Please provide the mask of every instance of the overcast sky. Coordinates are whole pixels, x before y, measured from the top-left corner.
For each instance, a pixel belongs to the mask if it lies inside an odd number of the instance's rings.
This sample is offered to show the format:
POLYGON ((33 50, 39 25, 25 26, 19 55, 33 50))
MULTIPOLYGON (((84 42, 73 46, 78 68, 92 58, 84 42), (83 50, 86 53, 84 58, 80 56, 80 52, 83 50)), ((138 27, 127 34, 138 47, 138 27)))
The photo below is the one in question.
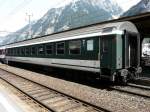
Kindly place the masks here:
MULTIPOLYGON (((28 15, 32 15, 31 18, 32 22, 34 20, 36 20, 43 16, 49 9, 54 7, 63 5, 69 1, 71 0, 0 0, 0 15, 1 13, 0 20, 0 36, 7 34, 2 31, 4 31, 13 32, 21 28, 28 23, 28 15), (25 14, 27 13, 27 15, 25 14)), ((129 9, 132 6, 138 3, 141 0, 114 0, 123 8, 121 9, 125 10, 129 9)))

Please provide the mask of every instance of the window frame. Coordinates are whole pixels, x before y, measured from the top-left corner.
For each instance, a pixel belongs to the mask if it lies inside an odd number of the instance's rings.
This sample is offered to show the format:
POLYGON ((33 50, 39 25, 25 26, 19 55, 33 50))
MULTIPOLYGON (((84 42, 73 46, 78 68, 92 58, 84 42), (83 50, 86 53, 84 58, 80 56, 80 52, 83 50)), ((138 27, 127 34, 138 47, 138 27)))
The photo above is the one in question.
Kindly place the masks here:
POLYGON ((25 56, 29 56, 30 54, 30 47, 28 46, 26 47, 25 48, 25 56), (28 48, 28 52, 27 54, 27 50, 28 48))
POLYGON ((54 43, 47 43, 45 46, 45 54, 48 55, 53 55, 54 51, 54 43), (47 46, 51 46, 51 49, 47 49, 47 46), (51 53, 46 52, 49 50, 51 50, 51 53))
POLYGON ((18 46, 17 51, 17 55, 20 55, 20 48, 18 46))
POLYGON ((14 55, 14 51, 13 48, 10 48, 11 52, 12 57, 14 55))
POLYGON ((69 55, 81 55, 82 49, 82 40, 69 40, 68 45, 69 55), (80 50, 79 54, 74 54, 70 52, 71 48, 70 50, 70 42, 74 42, 75 41, 80 41, 80 50))
POLYGON ((93 52, 94 50, 94 39, 89 39, 87 40, 86 41, 86 51, 89 52, 93 52), (88 41, 92 41, 92 50, 90 49, 88 49, 88 41))
MULTIPOLYGON (((65 42, 60 42, 56 43, 56 55, 64 55, 65 53, 65 42), (63 49, 64 53, 62 54, 58 54, 57 49, 58 51, 58 44, 64 44, 64 48, 63 49)), ((62 49, 62 48, 61 47, 61 49, 62 49)))
POLYGON ((25 47, 21 47, 21 55, 24 56, 25 56, 25 47))
POLYGON ((108 41, 110 40, 102 40, 102 51, 106 53, 108 52, 108 50, 109 44, 108 46, 109 42, 108 41))
POLYGON ((15 57, 17 53, 15 52, 17 52, 16 48, 13 48, 13 54, 15 57))
POLYGON ((33 56, 37 55, 37 51, 36 46, 31 46, 31 56, 33 56), (34 52, 33 54, 33 47, 35 51, 34 52))
POLYGON ((37 54, 40 55, 45 55, 45 50, 44 45, 38 45, 37 48, 37 54), (40 53, 39 48, 42 47, 43 48, 43 52, 42 50, 43 53, 40 53))
POLYGON ((11 51, 9 47, 8 49, 8 53, 9 57, 11 55, 11 51))

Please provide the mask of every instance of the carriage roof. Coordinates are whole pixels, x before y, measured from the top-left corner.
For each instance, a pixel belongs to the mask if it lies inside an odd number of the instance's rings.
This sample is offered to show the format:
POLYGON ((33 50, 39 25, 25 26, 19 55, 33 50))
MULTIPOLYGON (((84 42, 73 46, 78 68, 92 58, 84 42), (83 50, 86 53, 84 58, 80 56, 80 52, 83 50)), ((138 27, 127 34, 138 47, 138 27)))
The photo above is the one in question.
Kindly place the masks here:
POLYGON ((124 22, 111 23, 103 24, 98 24, 85 27, 72 30, 56 33, 47 35, 40 37, 27 40, 23 41, 10 44, 6 45, 7 48, 15 47, 20 46, 22 46, 36 44, 45 43, 49 42, 56 41, 66 40, 70 38, 74 39, 77 38, 81 38, 88 37, 97 36, 109 34, 121 33, 121 31, 125 31, 124 30, 136 33, 138 33, 138 31, 136 27, 133 23, 126 21, 124 22))

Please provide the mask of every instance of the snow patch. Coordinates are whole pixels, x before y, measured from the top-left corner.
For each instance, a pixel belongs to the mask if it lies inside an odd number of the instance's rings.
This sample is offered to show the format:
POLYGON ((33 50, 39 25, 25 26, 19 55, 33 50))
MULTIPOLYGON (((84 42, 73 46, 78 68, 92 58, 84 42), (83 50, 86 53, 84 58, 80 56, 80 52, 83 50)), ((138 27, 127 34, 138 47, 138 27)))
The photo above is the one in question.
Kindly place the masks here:
POLYGON ((54 32, 54 27, 49 27, 46 31, 45 33, 48 34, 50 34, 54 32))
POLYGON ((61 28, 64 30, 70 29, 69 28, 69 26, 66 25, 61 28))

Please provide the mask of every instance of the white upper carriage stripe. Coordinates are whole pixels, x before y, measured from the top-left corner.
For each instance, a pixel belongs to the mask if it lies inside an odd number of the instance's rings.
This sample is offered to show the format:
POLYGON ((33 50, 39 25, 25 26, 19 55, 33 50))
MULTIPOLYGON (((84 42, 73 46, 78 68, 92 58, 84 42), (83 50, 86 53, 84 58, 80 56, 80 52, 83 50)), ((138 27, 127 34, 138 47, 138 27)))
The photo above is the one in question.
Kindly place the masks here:
POLYGON ((39 42, 27 44, 19 45, 8 45, 8 47, 6 45, 6 48, 20 47, 23 46, 35 45, 40 44, 52 42, 55 42, 69 40, 74 39, 87 38, 95 36, 111 35, 112 34, 123 34, 123 31, 119 30, 117 30, 107 33, 103 33, 101 32, 95 33, 84 35, 82 35, 70 37, 59 39, 51 39, 53 40, 39 42))

